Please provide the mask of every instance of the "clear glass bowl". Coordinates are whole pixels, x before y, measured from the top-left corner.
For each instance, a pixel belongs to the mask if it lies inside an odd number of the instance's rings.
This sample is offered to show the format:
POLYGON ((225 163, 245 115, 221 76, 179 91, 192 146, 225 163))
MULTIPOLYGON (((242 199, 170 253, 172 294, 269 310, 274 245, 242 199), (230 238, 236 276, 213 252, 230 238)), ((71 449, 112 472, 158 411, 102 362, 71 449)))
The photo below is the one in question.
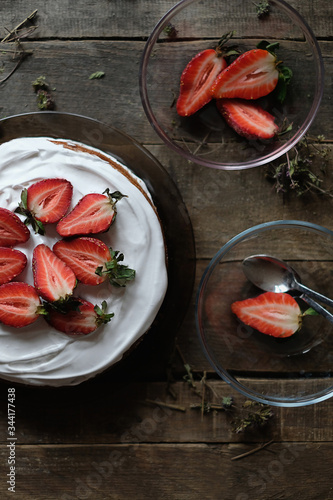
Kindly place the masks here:
POLYGON ((289 338, 279 339, 261 333, 240 323, 231 310, 231 304, 235 301, 253 297, 264 292, 248 281, 242 269, 242 259, 255 254, 268 254, 283 260, 291 265, 296 271, 305 285, 333 299, 333 231, 311 223, 291 220, 283 220, 265 223, 246 230, 232 239, 222 247, 211 261, 203 274, 197 294, 196 305, 196 326, 204 352, 215 371, 234 388, 246 396, 259 402, 279 406, 301 406, 322 401, 333 396, 332 362, 333 350, 333 324, 320 315, 303 317, 302 328, 289 338))
POLYGON ((279 157, 290 150, 308 130, 318 110, 322 98, 324 74, 323 61, 318 44, 309 26, 295 10, 282 0, 269 0, 270 14, 262 19, 258 18, 254 0, 182 0, 169 10, 159 21, 148 39, 143 54, 140 71, 140 90, 143 107, 150 123, 157 133, 169 147, 190 161, 209 167, 227 170, 239 170, 263 165, 279 157), (260 40, 278 41, 280 45, 276 55, 294 72, 286 99, 282 106, 268 97, 260 99, 261 105, 275 116, 277 124, 292 123, 292 131, 268 141, 249 141, 239 136, 227 126, 213 101, 190 117, 178 117, 175 104, 178 96, 181 73, 195 54, 207 48, 215 48, 222 35, 230 31, 236 31, 231 43, 237 44, 242 51, 251 50, 260 40))

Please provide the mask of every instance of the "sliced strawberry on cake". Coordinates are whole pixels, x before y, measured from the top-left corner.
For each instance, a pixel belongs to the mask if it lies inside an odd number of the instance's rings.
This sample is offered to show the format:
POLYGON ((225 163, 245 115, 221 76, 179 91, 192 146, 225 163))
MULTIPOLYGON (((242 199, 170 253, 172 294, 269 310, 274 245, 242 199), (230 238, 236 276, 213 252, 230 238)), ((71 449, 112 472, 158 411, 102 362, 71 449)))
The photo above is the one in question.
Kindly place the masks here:
POLYGON ((276 56, 267 50, 259 49, 253 49, 244 53, 238 57, 218 75, 211 87, 211 93, 214 98, 230 98, 255 99, 267 95, 274 90, 278 82, 279 76, 279 72, 277 68, 277 61, 276 56))
POLYGON ((95 193, 91 193, 84 196, 77 204, 69 214, 59 221, 56 227, 59 234, 64 237, 103 233, 107 231, 114 220, 116 215, 116 203, 125 196, 118 191, 111 193, 109 189, 106 189, 103 194, 95 193))
POLYGON ((302 313, 299 305, 295 299, 289 294, 283 293, 266 292, 256 297, 234 302, 231 307, 232 312, 245 324, 265 334, 276 337, 281 337, 285 338, 290 336, 300 329, 302 322, 302 317, 306 314, 311 314, 306 311, 302 313))
POLYGON ((81 237, 68 240, 61 240, 55 243, 53 247, 53 252, 69 266, 74 272, 78 280, 83 283, 89 285, 97 285, 107 280, 113 285, 119 287, 126 286, 127 282, 132 281, 135 276, 135 271, 119 263, 124 260, 124 255, 116 251, 114 251, 99 239, 90 237, 81 237))
POLYGON ((100 307, 80 298, 75 298, 75 303, 69 303, 66 311, 61 312, 49 305, 46 306, 48 313, 45 318, 49 324, 58 330, 69 335, 89 334, 96 330, 100 326, 109 322, 114 315, 113 313, 107 313, 106 310, 107 305, 104 300, 100 307))
POLYGON ((42 305, 38 294, 34 287, 24 282, 10 282, 0 286, 0 321, 6 325, 18 328, 27 326, 35 322, 39 316, 45 314, 45 311, 42 305))
POLYGON ((48 246, 44 244, 40 244, 35 247, 33 254, 33 270, 34 286, 41 297, 48 302, 65 302, 70 298, 77 283, 76 277, 72 269, 65 264, 62 260, 58 258, 48 246))
POLYGON ((24 243, 30 238, 30 234, 29 230, 26 226, 21 220, 18 216, 9 210, 4 208, 0 208, 0 246, 8 247, 12 247, 19 244, 24 243))
POLYGON ((26 266, 27 262, 27 258, 24 253, 16 249, 5 247, 0 247, 0 285, 10 282, 22 272, 26 266))
POLYGON ((235 130, 240 135, 250 140, 263 139, 270 139, 277 135, 279 128, 275 121, 275 117, 263 109, 257 104, 239 99, 218 99, 216 102, 217 108, 224 118, 229 126, 235 130))
POLYGON ((49 178, 34 183, 26 189, 21 192, 21 201, 16 212, 26 216, 25 224, 31 224, 35 232, 41 234, 45 233, 44 224, 48 224, 58 222, 68 211, 72 197, 73 189, 72 184, 65 179, 57 178, 49 178))

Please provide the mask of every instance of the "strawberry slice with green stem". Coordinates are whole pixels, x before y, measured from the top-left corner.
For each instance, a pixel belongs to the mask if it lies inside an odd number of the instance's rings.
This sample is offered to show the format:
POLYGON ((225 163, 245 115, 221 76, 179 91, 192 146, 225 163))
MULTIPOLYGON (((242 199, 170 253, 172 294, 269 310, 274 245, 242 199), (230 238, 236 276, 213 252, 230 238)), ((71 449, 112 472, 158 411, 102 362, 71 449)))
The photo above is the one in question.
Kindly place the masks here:
POLYGON ((124 254, 114 251, 99 239, 90 237, 79 237, 69 240, 61 240, 55 243, 53 247, 53 252, 69 266, 74 272, 78 280, 83 283, 89 285, 97 285, 107 280, 113 285, 117 287, 124 287, 127 283, 135 278, 135 270, 129 268, 128 266, 120 264, 124 259, 124 254))
POLYGON ((92 304, 92 303, 80 298, 75 298, 75 308, 72 303, 68 303, 65 309, 61 312, 49 304, 46 305, 47 313, 45 317, 48 323, 56 329, 68 335, 86 335, 95 331, 100 326, 109 322, 114 315, 113 313, 106 313, 107 303, 103 300, 101 307, 92 304))
POLYGON ((24 282, 10 282, 0 286, 0 320, 3 324, 14 327, 19 328, 27 326, 35 322, 40 315, 45 315, 46 313, 45 309, 42 305, 38 294, 34 287, 24 282))
POLYGON ((217 99, 224 98, 228 98, 257 99, 270 93, 274 90, 278 82, 279 76, 279 72, 277 68, 277 59, 275 55, 267 50, 255 48, 242 54, 238 57, 218 75, 212 85, 211 90, 212 96, 217 99))
POLYGON ((11 281, 21 273, 25 268, 27 263, 27 259, 26 255, 22 252, 16 249, 5 247, 0 247, 0 285, 11 281))
POLYGON ((34 286, 41 297, 48 302, 56 302, 60 303, 68 301, 72 296, 75 287, 77 283, 76 277, 72 269, 65 264, 62 260, 57 257, 47 245, 43 244, 40 244, 35 247, 33 254, 33 268, 34 286))
POLYGON ((17 215, 9 210, 4 208, 0 208, 0 246, 7 247, 12 247, 19 244, 24 243, 30 238, 30 234, 29 230, 26 226, 17 215))
POLYGON ((15 212, 26 216, 25 224, 31 224, 35 232, 41 234, 45 234, 44 224, 49 224, 57 222, 65 215, 69 208, 72 197, 73 189, 72 184, 65 179, 57 178, 50 178, 36 182, 21 192, 21 201, 15 212))
POLYGON ((177 112, 179 116, 188 116, 192 115, 212 100, 211 88, 215 80, 222 70, 227 67, 226 57, 232 54, 236 53, 234 47, 230 47, 228 50, 224 48, 224 44, 233 36, 233 31, 222 37, 215 49, 207 49, 195 55, 187 65, 183 71, 180 80, 180 92, 176 106, 177 112))
MULTIPOLYGON (((274 90, 274 95, 279 103, 283 103, 286 97, 288 85, 289 85, 292 78, 293 74, 292 70, 281 61, 277 62, 277 68, 279 72, 277 85, 274 90)), ((275 55, 275 50, 279 49, 279 42, 270 42, 263 40, 257 44, 257 48, 260 49, 266 50, 274 55, 275 55)))
POLYGON ((84 196, 76 205, 71 212, 59 221, 56 227, 57 231, 62 237, 95 234, 106 232, 114 221, 116 216, 116 203, 126 196, 117 191, 110 193, 110 189, 106 189, 103 194, 95 193, 91 193, 84 196))
POLYGON ((239 99, 231 99, 225 98, 216 100, 217 108, 225 119, 228 125, 236 131, 240 135, 250 140, 263 139, 269 139, 278 134, 279 128, 275 121, 275 117, 260 107, 258 104, 239 99))
POLYGON ((274 337, 285 338, 289 337, 299 330, 302 324, 302 320, 305 315, 311 315, 316 314, 311 307, 302 313, 299 304, 291 295, 284 293, 265 292, 256 297, 234 302, 231 307, 232 312, 245 324, 263 333, 274 337))

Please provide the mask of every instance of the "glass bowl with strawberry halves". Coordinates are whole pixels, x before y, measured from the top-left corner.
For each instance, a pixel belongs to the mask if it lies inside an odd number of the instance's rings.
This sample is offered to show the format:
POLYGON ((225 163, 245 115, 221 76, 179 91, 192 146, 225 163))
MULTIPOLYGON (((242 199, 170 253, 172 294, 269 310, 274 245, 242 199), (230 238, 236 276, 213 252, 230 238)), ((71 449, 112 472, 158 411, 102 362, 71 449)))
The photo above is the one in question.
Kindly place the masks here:
POLYGON ((213 369, 234 389, 256 402, 278 406, 303 406, 322 401, 333 396, 332 360, 333 348, 333 285, 331 277, 333 270, 333 231, 309 222, 290 220, 268 222, 252 227, 235 236, 220 249, 211 261, 204 272, 198 289, 196 301, 196 327, 203 350, 213 369), (290 268, 297 277, 298 286, 290 279, 290 268), (315 292, 317 298, 312 300, 311 290, 315 292), (253 268, 249 273, 249 260, 253 268))
POLYGON ((152 127, 168 146, 189 161, 209 167, 227 170, 238 170, 264 165, 278 158, 290 150, 304 135, 314 120, 322 99, 324 75, 323 61, 318 43, 306 21, 290 6, 282 0, 261 0, 257 3, 252 0, 182 0, 169 10, 159 21, 148 39, 143 53, 140 70, 140 90, 143 107, 152 127))

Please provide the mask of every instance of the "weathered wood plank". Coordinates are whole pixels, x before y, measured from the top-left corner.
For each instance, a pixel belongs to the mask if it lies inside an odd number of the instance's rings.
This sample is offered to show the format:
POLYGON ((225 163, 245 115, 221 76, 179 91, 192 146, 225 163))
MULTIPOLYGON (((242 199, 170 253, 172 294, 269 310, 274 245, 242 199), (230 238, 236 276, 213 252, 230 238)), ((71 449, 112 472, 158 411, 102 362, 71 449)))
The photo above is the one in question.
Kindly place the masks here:
MULTIPOLYGON (((92 41, 88 42, 72 41, 63 42, 55 41, 53 42, 26 42, 25 46, 27 50, 32 50, 33 54, 24 61, 19 68, 0 88, 1 95, 0 112, 1 117, 27 112, 38 111, 35 95, 31 84, 39 75, 44 75, 49 83, 58 111, 75 113, 91 117, 113 126, 131 135, 141 143, 148 144, 158 144, 162 142, 150 125, 144 112, 139 95, 139 65, 144 46, 143 42, 107 41, 92 41), (105 71, 105 77, 98 80, 89 80, 89 76, 95 71, 105 71)), ((332 134, 331 110, 332 106, 329 89, 333 63, 331 42, 323 42, 321 46, 325 57, 327 76, 326 88, 319 114, 311 129, 312 135, 323 134, 329 139, 332 134)), ((3 77, 13 66, 13 62, 3 55, 5 63, 3 77)), ((167 102, 171 104, 172 94, 170 89, 167 102)))
MULTIPOLYGON (((332 398, 319 404, 296 408, 272 408, 273 416, 263 428, 249 428, 243 433, 234 433, 235 421, 240 417, 245 418, 249 411, 256 411, 258 407, 248 409, 241 407, 247 399, 224 382, 208 378, 205 390, 205 399, 207 403, 221 404, 222 398, 232 396, 234 400, 234 408, 229 411, 212 411, 202 415, 200 409, 193 409, 191 405, 201 405, 201 381, 202 374, 194 374, 195 390, 185 381, 172 383, 173 398, 168 391, 166 382, 124 383, 121 378, 116 383, 111 372, 97 380, 72 389, 64 388, 57 390, 45 388, 37 389, 20 387, 16 387, 16 431, 17 445, 36 444, 99 444, 180 443, 230 443, 268 441, 272 439, 277 442, 291 442, 304 441, 329 442, 333 441, 333 431, 331 423, 333 404, 332 398), (178 409, 157 406, 159 402, 175 405, 178 409)), ((282 390, 286 385, 298 387, 300 391, 316 384, 310 380, 298 384, 279 380, 265 383, 253 380, 252 385, 258 392, 269 387, 273 390, 282 390)), ((7 431, 7 384, 0 384, 1 401, 0 442, 5 445, 10 437, 7 431)))
MULTIPOLYGON (((18 500, 36 499, 49 500, 68 500, 92 498, 96 500, 112 499, 123 500, 130 498, 153 500, 159 499, 178 500, 220 500, 265 500, 272 498, 299 500, 306 498, 313 500, 329 499, 332 491, 330 480, 333 461, 333 452, 331 444, 294 443, 274 443, 256 454, 236 461, 231 458, 250 450, 250 445, 216 445, 194 444, 182 445, 174 444, 107 446, 17 446, 15 451, 17 456, 15 496, 18 500)), ((6 483, 8 448, 2 446, 0 450, 1 462, 0 468, 1 476, 0 490, 3 498, 11 498, 6 483)))
MULTIPOLYGON (((194 229, 197 258, 211 259, 221 247, 240 232, 261 223, 279 219, 302 220, 322 225, 332 230, 332 218, 333 198, 315 193, 310 193, 301 197, 292 194, 284 203, 282 196, 275 192, 272 185, 265 176, 266 168, 261 167, 244 171, 232 172, 220 171, 191 164, 181 158, 175 153, 168 150, 166 146, 147 145, 147 147, 168 171, 175 181, 187 206, 194 229), (320 203, 320 214, 318 208, 320 203)), ((333 172, 330 166, 333 158, 332 149, 326 175, 319 171, 317 173, 323 180, 322 187, 327 190, 333 189, 333 172)), ((276 251, 282 250, 281 245, 289 246, 290 242, 275 242, 276 251)))
MULTIPOLYGON (((142 0, 86 0, 69 4, 69 0, 59 0, 55 3, 51 0, 17 0, 14 7, 11 0, 2 0, 0 8, 1 23, 0 30, 6 34, 4 27, 10 29, 15 26, 34 10, 38 8, 38 17, 36 21, 39 27, 34 36, 41 38, 61 38, 138 37, 147 37, 161 17, 177 2, 173 0, 146 1, 142 0)), ((310 25, 317 37, 323 37, 332 32, 332 4, 324 0, 316 1, 315 5, 311 2, 303 2, 299 0, 291 0, 287 2, 300 13, 310 25)), ((228 18, 236 23, 237 28, 241 26, 246 34, 251 35, 256 27, 253 20, 245 16, 243 11, 243 25, 240 18, 238 5, 233 2, 228 3, 223 8, 229 7, 228 18)), ((213 13, 207 20, 207 35, 210 36, 211 28, 214 24, 215 19, 213 13)), ((256 11, 249 0, 249 11, 256 11)), ((197 17, 201 18, 205 15, 198 10, 197 17)), ((266 29, 263 22, 261 28, 266 29)))

